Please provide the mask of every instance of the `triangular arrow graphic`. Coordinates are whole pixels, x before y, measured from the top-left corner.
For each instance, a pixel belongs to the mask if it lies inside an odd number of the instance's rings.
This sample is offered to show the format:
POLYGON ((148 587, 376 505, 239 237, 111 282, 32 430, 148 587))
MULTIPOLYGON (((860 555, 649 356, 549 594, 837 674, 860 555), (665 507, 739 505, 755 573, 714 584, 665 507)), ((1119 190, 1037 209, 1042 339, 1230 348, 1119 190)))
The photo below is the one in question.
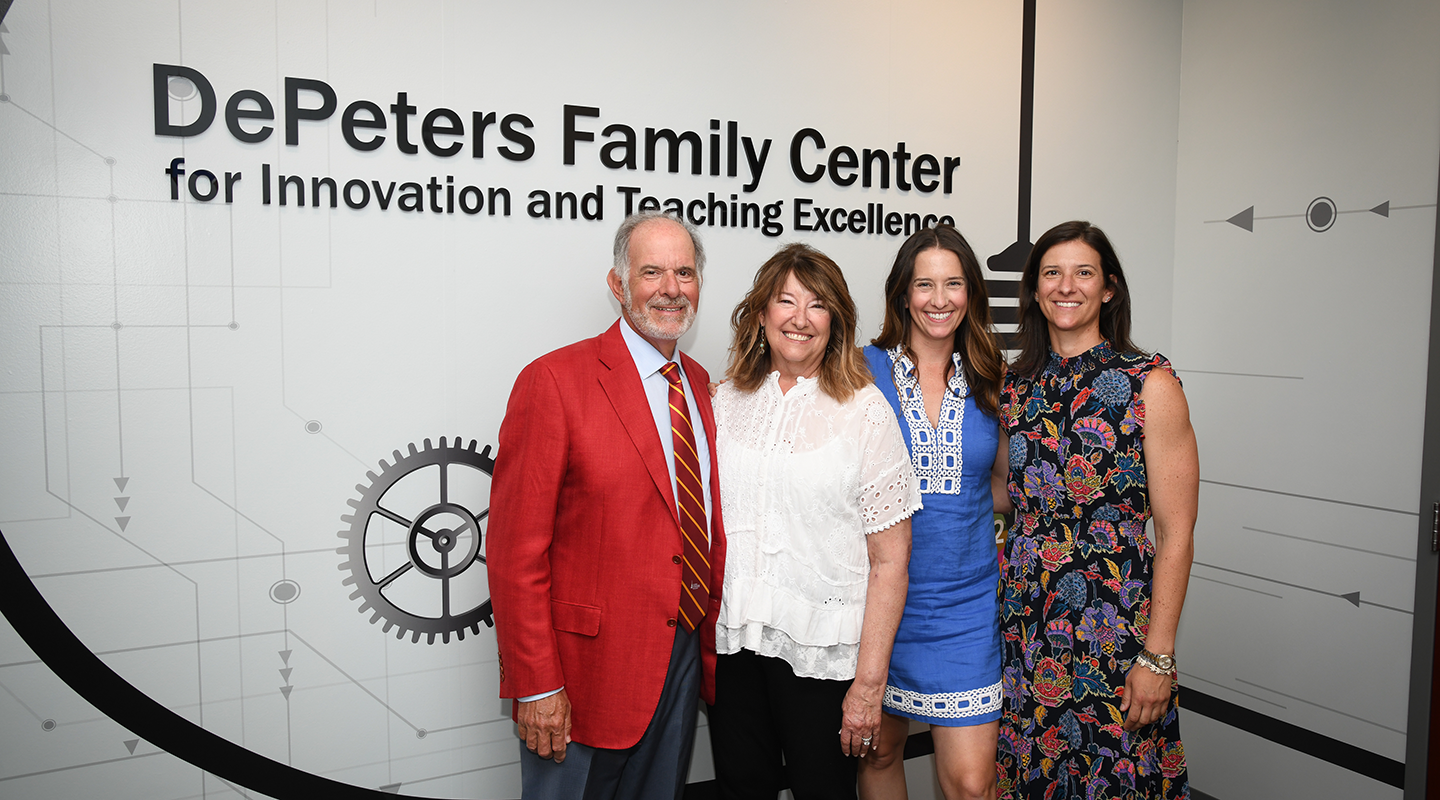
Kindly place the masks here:
POLYGON ((115 519, 122 532, 125 531, 131 518, 130 516, 117 516, 115 519))
POLYGON ((1371 212, 1388 218, 1389 214, 1389 202, 1388 200, 1370 209, 1371 212))
POLYGON ((1360 600, 1359 599, 1360 593, 1357 591, 1340 595, 1341 597, 1349 602, 1353 605, 1358 608, 1360 604, 1360 600))
POLYGON ((117 477, 113 479, 119 491, 124 492, 129 479, 128 477, 117 477))
POLYGON ((290 675, 293 671, 293 668, 287 668, 282 669, 278 670, 284 680, 288 683, 290 680, 290 675))
POLYGON ((1253 233, 1254 205, 1242 211, 1227 219, 1226 221, 1253 233))
POLYGON ((130 499, 129 497, 117 497, 113 498, 117 505, 119 509, 123 512, 126 508, 130 499))
POLYGON ((392 794, 397 794, 402 783, 398 783, 389 784, 378 787, 380 791, 392 794))
POLYGON ((288 649, 286 650, 278 651, 278 652, 284 663, 288 665, 288 661, 293 651, 288 649))
POLYGON ((294 686, 287 686, 280 687, 280 690, 286 699, 287 701, 294 686))
POLYGON ((138 739, 132 739, 124 742, 124 744, 129 752, 129 753, 133 755, 140 740, 138 739))

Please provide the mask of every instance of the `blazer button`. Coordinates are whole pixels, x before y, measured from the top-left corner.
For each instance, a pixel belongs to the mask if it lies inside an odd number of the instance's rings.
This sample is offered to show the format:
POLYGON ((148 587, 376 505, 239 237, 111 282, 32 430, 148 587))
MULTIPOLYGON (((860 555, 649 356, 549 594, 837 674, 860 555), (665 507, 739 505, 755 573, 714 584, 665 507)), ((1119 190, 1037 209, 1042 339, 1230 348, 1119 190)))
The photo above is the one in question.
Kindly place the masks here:
POLYGON ((673 618, 667 620, 667 626, 672 628, 676 627, 677 621, 673 618))
POLYGON ((672 562, 678 565, 682 563, 682 558, 679 554, 672 557, 672 562))

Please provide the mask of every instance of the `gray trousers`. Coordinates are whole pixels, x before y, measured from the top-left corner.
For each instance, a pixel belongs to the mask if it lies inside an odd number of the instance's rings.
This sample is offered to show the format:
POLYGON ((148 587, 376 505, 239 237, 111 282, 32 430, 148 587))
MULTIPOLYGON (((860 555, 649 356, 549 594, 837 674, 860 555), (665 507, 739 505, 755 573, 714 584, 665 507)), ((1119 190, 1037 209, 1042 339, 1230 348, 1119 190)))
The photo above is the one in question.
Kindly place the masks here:
POLYGON ((523 800, 681 800, 692 756, 698 710, 701 667, 698 633, 688 633, 678 625, 663 688, 654 716, 641 739, 635 746, 620 750, 597 748, 573 742, 567 746, 565 760, 558 764, 548 759, 542 759, 520 742, 523 800))

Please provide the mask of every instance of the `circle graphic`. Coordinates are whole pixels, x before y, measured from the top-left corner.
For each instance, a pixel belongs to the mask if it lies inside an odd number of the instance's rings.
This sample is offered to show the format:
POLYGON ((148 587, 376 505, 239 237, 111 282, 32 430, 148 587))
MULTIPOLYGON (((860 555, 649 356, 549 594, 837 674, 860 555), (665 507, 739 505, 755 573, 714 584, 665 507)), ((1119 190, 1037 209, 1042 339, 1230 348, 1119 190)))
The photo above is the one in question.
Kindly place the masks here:
POLYGON ((317 420, 311 420, 306 422, 304 427, 307 433, 314 434, 318 434, 323 428, 322 424, 317 420))
POLYGON ((342 583, 354 587, 349 599, 360 601, 359 611, 402 639, 408 632, 415 643, 423 634, 432 645, 438 637, 447 644, 452 634, 463 640, 467 630, 478 634, 480 621, 493 628, 492 602, 480 590, 488 590, 484 550, 484 523, 488 515, 488 483, 494 467, 490 445, 478 453, 476 440, 463 447, 459 437, 450 443, 442 436, 437 447, 427 438, 421 448, 408 444, 408 455, 394 450, 392 463, 380 462, 380 473, 368 472, 369 486, 356 486, 362 497, 347 501, 355 512, 341 517, 350 527, 337 533, 346 543, 336 551, 347 558, 340 568, 349 573, 342 583))
POLYGON ((1315 232, 1323 232, 1331 228, 1334 224, 1338 215, 1334 201, 1327 197, 1322 196, 1313 199, 1307 208, 1305 218, 1308 226, 1315 232))
POLYGON ((186 101, 196 96, 197 92, 196 86, 190 79, 178 76, 174 76, 169 79, 167 86, 167 91, 170 97, 179 101, 186 101))
POLYGON ((299 598, 301 590, 299 584, 292 580, 288 579, 282 579, 271 586, 269 592, 270 598, 275 602, 281 604, 288 604, 299 598))
POLYGON ((42 721, 41 726, 42 730, 46 732, 50 732, 54 730, 58 727, 58 723, 53 719, 46 719, 42 721))

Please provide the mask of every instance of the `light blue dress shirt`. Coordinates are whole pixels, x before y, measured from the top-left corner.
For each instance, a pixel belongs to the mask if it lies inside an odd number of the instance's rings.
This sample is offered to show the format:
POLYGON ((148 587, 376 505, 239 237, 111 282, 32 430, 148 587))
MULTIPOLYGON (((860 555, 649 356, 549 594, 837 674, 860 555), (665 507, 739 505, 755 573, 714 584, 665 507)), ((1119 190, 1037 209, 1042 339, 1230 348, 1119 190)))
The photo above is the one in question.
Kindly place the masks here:
MULTIPOLYGON (((674 360, 680 368, 685 387, 685 393, 689 416, 694 430, 700 466, 704 506, 707 524, 706 537, 710 539, 711 502, 709 445, 695 399, 695 390, 678 357, 668 360, 655 347, 632 328, 628 321, 622 319, 620 327, 625 342, 640 375, 666 458, 673 494, 676 476, 669 403, 670 382, 660 371, 670 360, 674 360)), ((701 386, 698 391, 708 391, 708 386, 701 386)))

